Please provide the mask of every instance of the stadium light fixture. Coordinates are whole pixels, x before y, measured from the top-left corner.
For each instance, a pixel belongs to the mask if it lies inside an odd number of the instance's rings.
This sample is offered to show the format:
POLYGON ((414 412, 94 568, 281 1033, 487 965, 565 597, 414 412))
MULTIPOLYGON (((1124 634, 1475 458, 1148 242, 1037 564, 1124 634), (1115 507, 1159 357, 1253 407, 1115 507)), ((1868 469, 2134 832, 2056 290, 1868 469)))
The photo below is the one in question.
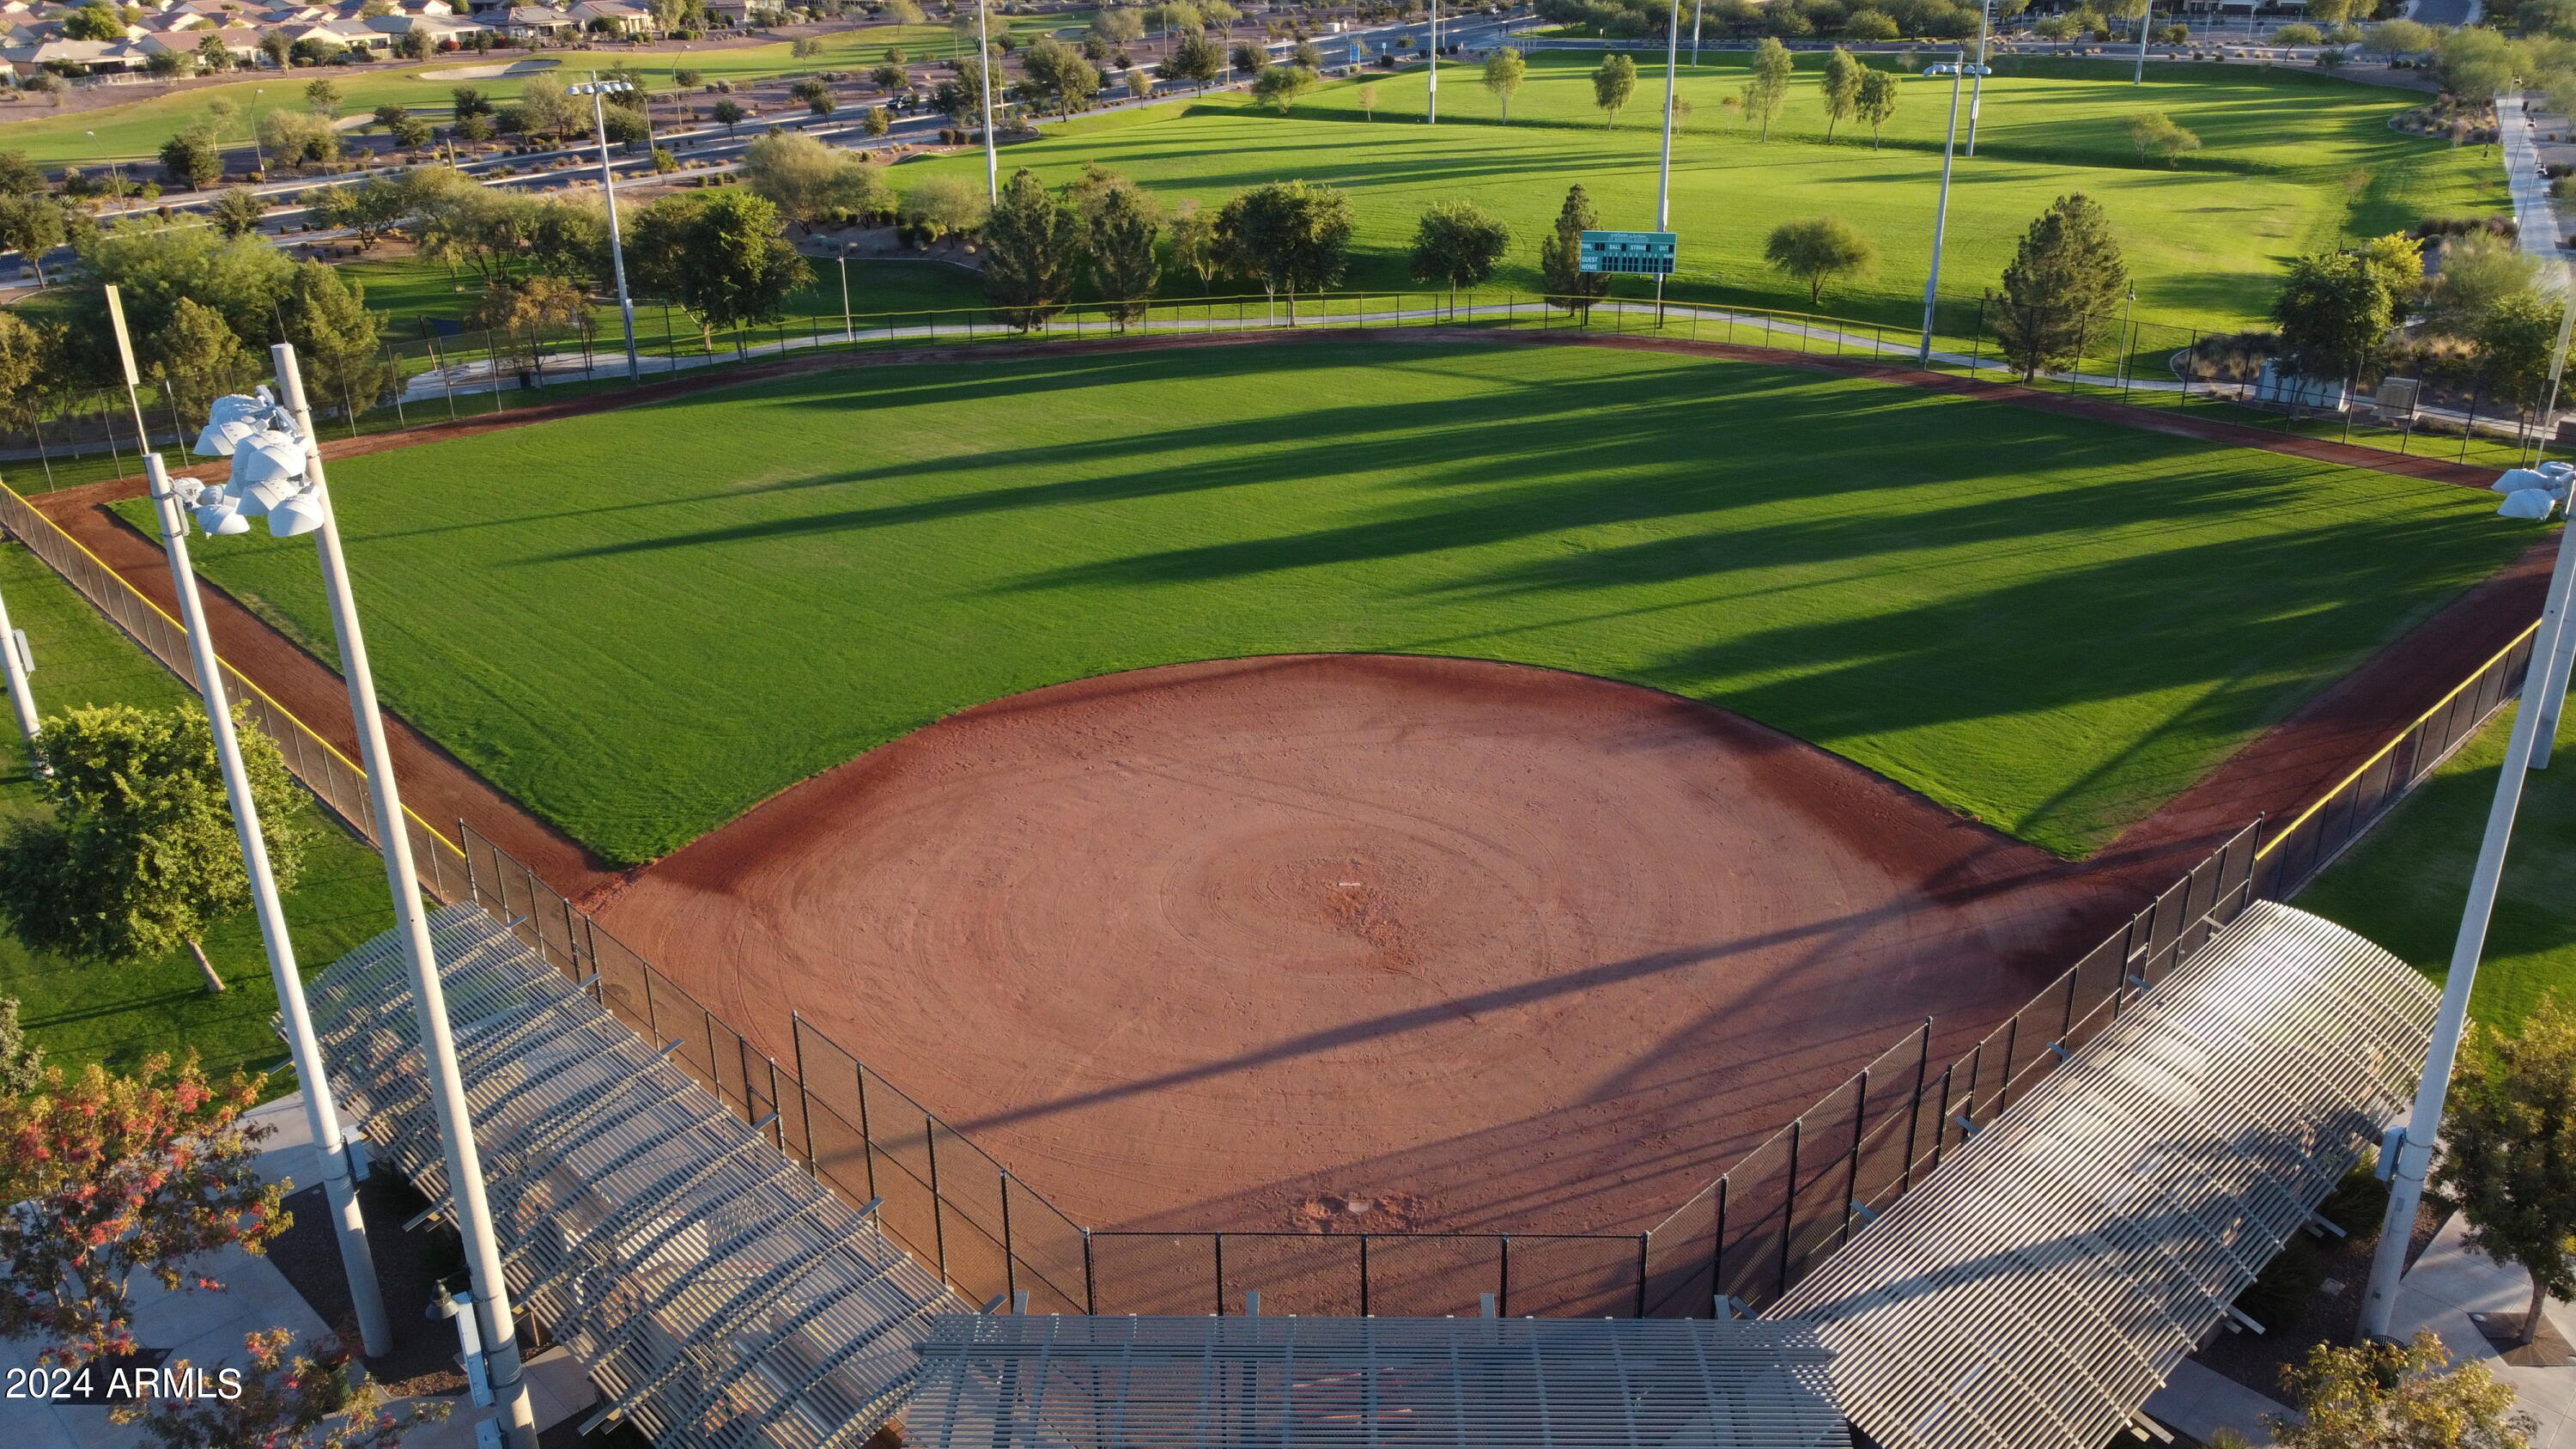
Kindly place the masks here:
MULTIPOLYGON (((2559 683, 2552 668, 2569 625, 2571 594, 2576 594, 2576 525, 2563 528, 2542 616, 2532 643, 2530 664, 2468 892, 2424 1066, 2407 1121, 2387 1128, 2379 1168, 2392 1187, 2355 1337, 2365 1342, 2390 1336, 2406 1256, 2435 1146, 2517 812, 2549 700, 2559 683)), ((2492 485, 2506 494, 2497 512, 2507 518, 2543 520, 2566 503, 2576 470, 2545 463, 2540 470, 2511 470, 2492 485)))
POLYGON ((485 1382, 475 1385, 475 1401, 500 1408, 496 1425, 510 1449, 537 1449, 538 1440, 498 1243, 433 942, 430 936, 384 726, 295 349, 284 342, 271 347, 282 402, 228 400, 231 418, 258 424, 251 432, 200 440, 231 447, 233 479, 221 489, 202 489, 194 500, 200 524, 213 533, 244 533, 250 516, 264 516, 279 537, 313 533, 349 693, 376 838, 385 866, 402 954, 409 973, 451 1195, 448 1211, 463 1238, 485 1382))
POLYGON ((623 263, 622 237, 602 101, 604 95, 631 93, 637 88, 630 82, 619 80, 599 81, 594 74, 591 81, 566 88, 570 94, 588 94, 594 101, 594 117, 599 149, 602 187, 608 219, 614 280, 621 313, 630 384, 640 381, 640 361, 636 342, 635 315, 623 263))
MULTIPOLYGON (((364 1170, 353 1159, 321 1055, 259 817, 187 547, 188 506, 208 490, 196 478, 170 478, 159 452, 144 457, 150 497, 164 540, 197 684, 205 707, 279 1007, 279 1025, 302 1088, 304 1110, 365 1350, 372 1357, 392 1351, 393 1340, 355 1187, 364 1170)), ((211 531, 240 533, 249 527, 237 510, 221 515, 230 526, 211 531)))

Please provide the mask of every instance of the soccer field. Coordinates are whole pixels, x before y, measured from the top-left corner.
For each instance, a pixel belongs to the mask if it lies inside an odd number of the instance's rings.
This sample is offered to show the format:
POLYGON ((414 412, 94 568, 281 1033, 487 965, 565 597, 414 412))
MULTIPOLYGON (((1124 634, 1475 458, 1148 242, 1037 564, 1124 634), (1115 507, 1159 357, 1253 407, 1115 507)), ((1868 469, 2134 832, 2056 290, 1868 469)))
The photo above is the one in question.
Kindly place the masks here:
MULTIPOLYGON (((792 783, 959 709, 1047 684, 1174 661, 1298 651, 1373 651, 1502 659, 1633 681, 1750 714, 2062 854, 2086 853, 2530 540, 2474 492, 1903 388, 1755 364, 1603 348, 1330 342, 838 370, 346 460, 333 479, 388 699, 473 767, 613 862, 655 859, 792 783)), ((200 568, 328 654, 328 628, 307 546, 255 537, 207 541, 200 568)))
MULTIPOLYGON (((1976 156, 1957 164, 1941 288, 1960 315, 1943 323, 1965 335, 1980 289, 1997 285, 2024 228, 2060 194, 2082 190, 2104 204, 2138 285, 2137 315, 2170 325, 2232 329, 2261 321, 2291 256, 2401 229, 2427 215, 2487 213, 2507 204, 2500 163, 2479 150, 2395 133, 2386 121, 2420 97, 2303 72, 2188 64, 2150 66, 2150 84, 2131 86, 2125 66, 2004 60, 2031 70, 1988 82, 1976 156), (2178 169, 2140 162, 2124 131, 2128 118, 2161 109, 2205 141, 2178 169)), ((1346 189, 1356 217, 1349 287, 1406 288, 1406 254, 1419 216, 1434 203, 1465 196, 1507 220, 1514 239, 1496 284, 1539 291, 1537 248, 1573 182, 1585 185, 1606 228, 1651 228, 1655 219, 1662 72, 1654 56, 1617 128, 1604 130, 1588 76, 1599 55, 1539 52, 1505 126, 1474 65, 1443 67, 1440 126, 1421 125, 1427 80, 1421 71, 1329 84, 1284 118, 1234 97, 1072 122, 1002 152, 1003 171, 1027 165, 1052 186, 1095 164, 1133 176, 1172 206, 1190 197, 1213 207, 1244 186, 1297 177, 1346 189), (1364 84, 1376 88, 1373 112, 1360 104, 1364 84)), ((1679 88, 1692 113, 1673 155, 1672 227, 1683 239, 1675 296, 1806 310, 1808 289, 1763 261, 1763 238, 1781 222, 1831 214, 1850 222, 1880 248, 1877 273, 1830 289, 1827 311, 1892 325, 1919 325, 1950 94, 1947 82, 1910 76, 1878 151, 1863 127, 1846 122, 1828 147, 1816 70, 1801 70, 1768 143, 1724 107, 1746 80, 1745 57, 1709 53, 1679 88)), ((907 162, 892 173, 899 189, 930 173, 983 176, 980 154, 907 162)), ((861 312, 926 305, 857 271, 854 304, 861 312)), ((1165 295, 1195 294, 1195 277, 1166 276, 1165 295)))

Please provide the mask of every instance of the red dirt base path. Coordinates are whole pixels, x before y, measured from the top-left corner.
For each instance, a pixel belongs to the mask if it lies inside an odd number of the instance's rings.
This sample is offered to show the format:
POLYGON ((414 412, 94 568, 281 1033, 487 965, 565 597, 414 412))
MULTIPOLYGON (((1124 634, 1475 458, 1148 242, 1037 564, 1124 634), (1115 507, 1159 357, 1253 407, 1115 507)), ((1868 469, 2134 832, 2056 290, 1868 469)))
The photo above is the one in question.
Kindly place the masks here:
POLYGON ((1964 820, 1846 761, 1730 714, 1630 685, 1506 664, 1381 656, 1297 656, 1167 667, 1053 687, 969 710, 799 786, 640 875, 602 919, 647 956, 729 966, 692 974, 728 1020, 773 1023, 791 1006, 943 1116, 1077 1221, 1099 1227, 1423 1227, 1632 1232, 1659 1219, 1786 1118, 1930 1014, 1970 1035, 2035 990, 2082 889, 2053 857, 1964 820))

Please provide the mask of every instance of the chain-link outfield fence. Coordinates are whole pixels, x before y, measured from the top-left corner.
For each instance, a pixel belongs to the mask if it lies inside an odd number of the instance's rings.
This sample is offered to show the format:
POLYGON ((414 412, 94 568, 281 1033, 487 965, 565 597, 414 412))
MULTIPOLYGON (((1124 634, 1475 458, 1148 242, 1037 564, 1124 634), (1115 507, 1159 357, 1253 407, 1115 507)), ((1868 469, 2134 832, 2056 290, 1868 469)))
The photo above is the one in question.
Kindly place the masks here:
MULTIPOLYGON (((851 1204, 876 1203, 887 1231, 964 1295, 983 1302, 1025 1293, 1033 1311, 1180 1314, 1240 1312, 1245 1292, 1261 1292, 1267 1312, 1472 1315, 1490 1295, 1498 1312, 1578 1316, 1677 1315, 1761 1308, 1905 1192, 2222 927, 2250 898, 2287 898, 2383 816, 2512 696, 2532 660, 2529 629, 2285 827, 2251 824, 1958 1060, 1933 1070, 1930 1025, 1894 1045, 1647 1232, 1630 1234, 1171 1232, 1093 1230, 1074 1222, 985 1152, 801 1018, 792 1019, 785 1063, 708 1009, 517 860, 460 822, 453 838, 408 813, 404 822, 430 896, 479 904, 851 1204)), ((0 524, 183 680, 192 680, 182 627, 14 491, 0 485, 0 524)), ((374 840, 367 781, 357 765, 227 664, 231 693, 318 798, 362 838, 374 840)))
MULTIPOLYGON (((306 361, 325 433, 353 436, 425 429, 742 367, 929 346, 1032 345, 1269 329, 1466 328, 1650 336, 1755 347, 1808 356, 1915 365, 1924 347, 1920 326, 1804 312, 1618 297, 1571 303, 1525 292, 1474 290, 1233 296, 1066 307, 1024 330, 987 307, 807 315, 703 334, 684 315, 652 305, 638 310, 637 379, 631 382, 620 328, 594 320, 511 335, 489 331, 426 332, 358 356, 312 356, 306 361)), ((2079 329, 2071 353, 2026 379, 2034 387, 2147 409, 2161 409, 2408 455, 2503 468, 2518 463, 2543 431, 2536 420, 2496 401, 2426 356, 2384 375, 2404 385, 2382 402, 2382 370, 2365 368, 2354 380, 2350 408, 2294 399, 2266 402, 2257 381, 2261 352, 2249 336, 2170 326, 2122 310, 2079 329)), ((0 435, 0 455, 15 455, 49 490, 139 472, 134 413, 120 388, 67 391, 28 429, 0 435)), ((1990 382, 2024 382, 1998 349, 1994 298, 1943 303, 1927 368, 1990 382)), ((184 448, 219 387, 184 376, 148 384, 141 399, 153 447, 184 448)))

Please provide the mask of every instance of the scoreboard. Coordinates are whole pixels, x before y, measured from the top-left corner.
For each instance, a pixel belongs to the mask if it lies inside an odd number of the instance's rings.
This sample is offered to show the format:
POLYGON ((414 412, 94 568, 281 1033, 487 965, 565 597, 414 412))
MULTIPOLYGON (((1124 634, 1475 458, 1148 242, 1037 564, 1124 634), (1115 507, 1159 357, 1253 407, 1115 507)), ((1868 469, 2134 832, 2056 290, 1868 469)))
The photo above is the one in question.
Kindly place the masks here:
POLYGON ((1585 273, 1668 275, 1676 271, 1677 233, 1665 232, 1601 231, 1585 230, 1579 236, 1579 270, 1585 273))

